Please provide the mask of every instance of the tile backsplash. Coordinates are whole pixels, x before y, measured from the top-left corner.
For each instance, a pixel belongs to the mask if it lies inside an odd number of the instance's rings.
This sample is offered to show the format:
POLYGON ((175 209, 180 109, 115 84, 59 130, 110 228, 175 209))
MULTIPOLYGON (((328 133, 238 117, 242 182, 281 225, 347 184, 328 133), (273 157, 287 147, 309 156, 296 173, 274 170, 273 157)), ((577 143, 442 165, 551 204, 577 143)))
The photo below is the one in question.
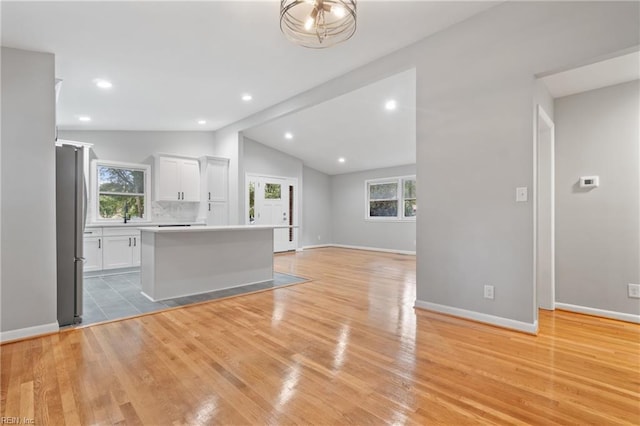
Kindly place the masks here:
POLYGON ((152 220, 156 222, 160 221, 165 222, 195 222, 197 218, 199 210, 199 203, 188 203, 166 202, 153 201, 151 205, 152 220))

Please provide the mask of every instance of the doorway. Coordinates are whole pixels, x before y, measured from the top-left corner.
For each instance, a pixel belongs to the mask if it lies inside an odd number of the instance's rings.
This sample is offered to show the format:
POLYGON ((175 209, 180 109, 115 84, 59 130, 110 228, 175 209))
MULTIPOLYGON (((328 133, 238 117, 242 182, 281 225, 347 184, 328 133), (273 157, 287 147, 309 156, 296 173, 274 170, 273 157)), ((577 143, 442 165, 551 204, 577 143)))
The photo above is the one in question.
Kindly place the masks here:
POLYGON ((247 174, 246 180, 247 184, 247 194, 246 199, 248 208, 245 216, 247 224, 282 226, 274 230, 274 252, 294 251, 297 246, 297 204, 297 178, 278 177, 247 174))
POLYGON ((555 310, 555 205, 554 201, 555 195, 555 164, 554 153, 555 149, 554 130, 554 123, 542 107, 538 104, 537 113, 536 149, 537 153, 537 207, 536 211, 537 223, 536 248, 536 283, 537 307, 542 309, 555 310))

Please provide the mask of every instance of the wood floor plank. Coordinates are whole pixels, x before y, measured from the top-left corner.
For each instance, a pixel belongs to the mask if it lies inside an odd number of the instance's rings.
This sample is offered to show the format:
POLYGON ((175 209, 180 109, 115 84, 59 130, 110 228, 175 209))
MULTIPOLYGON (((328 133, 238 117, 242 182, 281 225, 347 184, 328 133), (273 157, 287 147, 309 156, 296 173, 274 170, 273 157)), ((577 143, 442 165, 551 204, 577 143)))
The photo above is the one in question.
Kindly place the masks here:
POLYGON ((276 271, 308 277, 310 282, 69 331, 0 346, 0 416, 33 416, 37 425, 76 425, 97 424, 135 425, 406 424, 640 424, 640 325, 560 311, 540 311, 538 336, 532 336, 415 308, 415 257, 336 248, 324 248, 274 256, 276 271))

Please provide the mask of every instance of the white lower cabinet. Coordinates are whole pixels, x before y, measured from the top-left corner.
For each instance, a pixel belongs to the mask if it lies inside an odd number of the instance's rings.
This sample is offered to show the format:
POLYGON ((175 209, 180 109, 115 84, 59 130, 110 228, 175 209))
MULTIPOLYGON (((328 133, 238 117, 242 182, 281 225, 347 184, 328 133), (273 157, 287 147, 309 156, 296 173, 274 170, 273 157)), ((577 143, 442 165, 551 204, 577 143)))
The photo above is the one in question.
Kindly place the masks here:
POLYGON ((85 243, 84 256, 86 260, 84 269, 86 272, 91 271, 124 268, 140 266, 140 231, 127 228, 103 228, 102 233, 102 237, 85 237, 85 243))
POLYGON ((102 251, 102 237, 84 237, 84 256, 85 260, 84 267, 84 271, 88 272, 91 271, 101 270, 103 265, 102 264, 103 260, 102 251))
POLYGON ((207 225, 212 226, 222 226, 228 224, 228 210, 226 202, 208 202, 207 221, 207 225))
POLYGON ((104 238, 103 263, 103 269, 110 269, 130 267, 133 265, 132 258, 133 260, 132 247, 132 237, 128 236, 109 236, 104 238))

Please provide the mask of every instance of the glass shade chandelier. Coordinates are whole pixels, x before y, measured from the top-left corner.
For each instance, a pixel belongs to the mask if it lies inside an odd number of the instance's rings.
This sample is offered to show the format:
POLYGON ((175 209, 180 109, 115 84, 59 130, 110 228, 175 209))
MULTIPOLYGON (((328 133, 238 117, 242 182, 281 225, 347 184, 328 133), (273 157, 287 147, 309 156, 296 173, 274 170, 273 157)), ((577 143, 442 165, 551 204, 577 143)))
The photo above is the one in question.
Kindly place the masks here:
POLYGON ((326 48, 347 40, 352 37, 356 30, 356 0, 281 0, 280 17, 280 27, 283 33, 292 41, 302 46, 310 48, 326 48))

